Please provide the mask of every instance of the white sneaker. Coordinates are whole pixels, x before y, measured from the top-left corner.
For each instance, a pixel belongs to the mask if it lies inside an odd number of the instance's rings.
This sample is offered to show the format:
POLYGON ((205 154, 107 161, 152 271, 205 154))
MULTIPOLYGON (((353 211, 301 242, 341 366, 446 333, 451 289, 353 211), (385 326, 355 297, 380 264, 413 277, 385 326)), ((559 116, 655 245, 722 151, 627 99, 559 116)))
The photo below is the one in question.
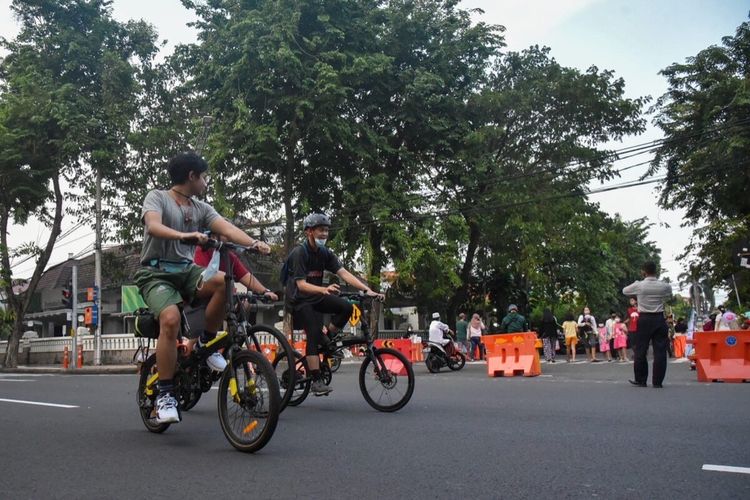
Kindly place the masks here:
POLYGON ((227 366, 227 362, 221 354, 216 352, 206 358, 206 363, 208 367, 215 371, 219 372, 223 372, 227 366))
POLYGON ((167 423, 180 423, 180 418, 178 410, 178 403, 172 394, 166 393, 158 397, 156 401, 156 420, 158 424, 167 423))

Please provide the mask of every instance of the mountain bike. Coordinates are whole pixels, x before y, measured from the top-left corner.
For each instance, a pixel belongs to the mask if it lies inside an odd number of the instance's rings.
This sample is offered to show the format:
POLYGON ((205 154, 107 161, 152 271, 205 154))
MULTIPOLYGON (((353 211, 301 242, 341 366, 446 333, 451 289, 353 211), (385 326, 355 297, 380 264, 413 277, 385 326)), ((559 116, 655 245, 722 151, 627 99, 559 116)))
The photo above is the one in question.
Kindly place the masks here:
MULTIPOLYGON (((272 365, 259 351, 247 349, 248 334, 244 324, 238 320, 235 311, 234 284, 232 266, 228 251, 243 252, 254 250, 240 245, 209 240, 206 246, 215 249, 224 263, 226 292, 225 319, 228 329, 199 349, 188 350, 185 341, 189 328, 184 312, 180 311, 182 320, 178 337, 178 357, 174 380, 178 411, 194 406, 201 394, 210 388, 210 384, 218 378, 219 382, 218 411, 222 431, 232 446, 243 452, 254 452, 260 450, 269 442, 276 428, 281 405, 278 381, 272 365), (216 352, 221 352, 229 364, 221 374, 214 374, 205 365, 205 358, 216 352)), ((144 424, 150 432, 163 433, 171 424, 156 422, 156 406, 158 371, 156 364, 156 355, 152 354, 146 359, 141 367, 137 396, 139 412, 144 424)), ((152 317, 153 331, 147 332, 146 336, 158 337, 158 322, 152 317)))
MULTIPOLYGON (((399 351, 388 348, 377 348, 373 346, 374 340, 370 334, 367 319, 367 307, 372 303, 372 298, 359 293, 341 293, 339 296, 349 301, 354 307, 353 319, 358 318, 361 323, 361 335, 352 336, 338 335, 321 348, 322 361, 320 365, 321 377, 326 384, 330 384, 333 374, 329 360, 342 349, 363 344, 363 358, 359 373, 359 386, 364 398, 371 407, 381 412, 394 412, 402 408, 409 402, 414 390, 415 378, 411 362, 399 351)), ((309 394, 312 380, 306 359, 303 353, 295 351, 296 381, 291 385, 293 394, 288 405, 296 406, 302 403, 309 394)), ((282 386, 289 383, 286 379, 282 379, 282 386)))

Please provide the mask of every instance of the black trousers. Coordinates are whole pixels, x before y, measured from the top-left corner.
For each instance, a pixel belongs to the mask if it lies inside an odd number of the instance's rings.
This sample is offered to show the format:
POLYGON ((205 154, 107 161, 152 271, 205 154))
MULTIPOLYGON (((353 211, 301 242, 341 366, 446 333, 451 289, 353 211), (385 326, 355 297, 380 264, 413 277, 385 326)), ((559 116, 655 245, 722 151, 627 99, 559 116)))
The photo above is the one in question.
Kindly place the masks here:
POLYGON ((319 352, 319 346, 323 339, 322 329, 324 321, 324 314, 332 314, 331 323, 341 330, 349 319, 352 313, 353 307, 349 302, 335 295, 326 295, 318 302, 299 305, 295 307, 293 312, 295 325, 300 327, 306 331, 306 355, 317 355, 319 352))
POLYGON ((650 342, 653 346, 653 356, 654 354, 652 384, 661 385, 665 377, 667 364, 668 328, 663 313, 641 313, 638 322, 638 328, 634 335, 634 376, 636 382, 643 383, 647 382, 649 369, 646 357, 650 342))

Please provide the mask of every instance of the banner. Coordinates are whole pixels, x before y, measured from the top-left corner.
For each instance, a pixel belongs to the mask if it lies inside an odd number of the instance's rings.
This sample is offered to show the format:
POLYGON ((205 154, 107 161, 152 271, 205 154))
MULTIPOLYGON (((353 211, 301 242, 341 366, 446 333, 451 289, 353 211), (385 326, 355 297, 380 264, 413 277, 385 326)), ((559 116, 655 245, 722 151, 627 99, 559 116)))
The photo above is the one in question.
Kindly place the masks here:
POLYGON ((145 308, 147 307, 141 295, 140 294, 137 286, 130 285, 121 287, 121 312, 125 313, 134 311, 140 308, 145 308))

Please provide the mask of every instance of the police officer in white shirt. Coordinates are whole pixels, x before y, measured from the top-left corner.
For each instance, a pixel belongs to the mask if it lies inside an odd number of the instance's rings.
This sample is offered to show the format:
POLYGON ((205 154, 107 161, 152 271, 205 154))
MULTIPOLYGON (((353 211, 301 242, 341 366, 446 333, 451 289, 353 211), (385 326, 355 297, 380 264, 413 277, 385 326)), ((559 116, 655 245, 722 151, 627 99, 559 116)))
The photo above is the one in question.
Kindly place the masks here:
POLYGON ((643 266, 641 272, 644 279, 633 283, 623 288, 623 294, 637 297, 638 313, 639 313, 637 331, 634 336, 634 380, 628 381, 635 386, 642 387, 647 387, 648 372, 647 353, 650 342, 653 346, 654 357, 652 382, 653 388, 661 388, 666 373, 667 363, 668 329, 664 314, 664 300, 672 297, 672 290, 671 285, 657 279, 657 268, 654 261, 646 261, 643 266))

